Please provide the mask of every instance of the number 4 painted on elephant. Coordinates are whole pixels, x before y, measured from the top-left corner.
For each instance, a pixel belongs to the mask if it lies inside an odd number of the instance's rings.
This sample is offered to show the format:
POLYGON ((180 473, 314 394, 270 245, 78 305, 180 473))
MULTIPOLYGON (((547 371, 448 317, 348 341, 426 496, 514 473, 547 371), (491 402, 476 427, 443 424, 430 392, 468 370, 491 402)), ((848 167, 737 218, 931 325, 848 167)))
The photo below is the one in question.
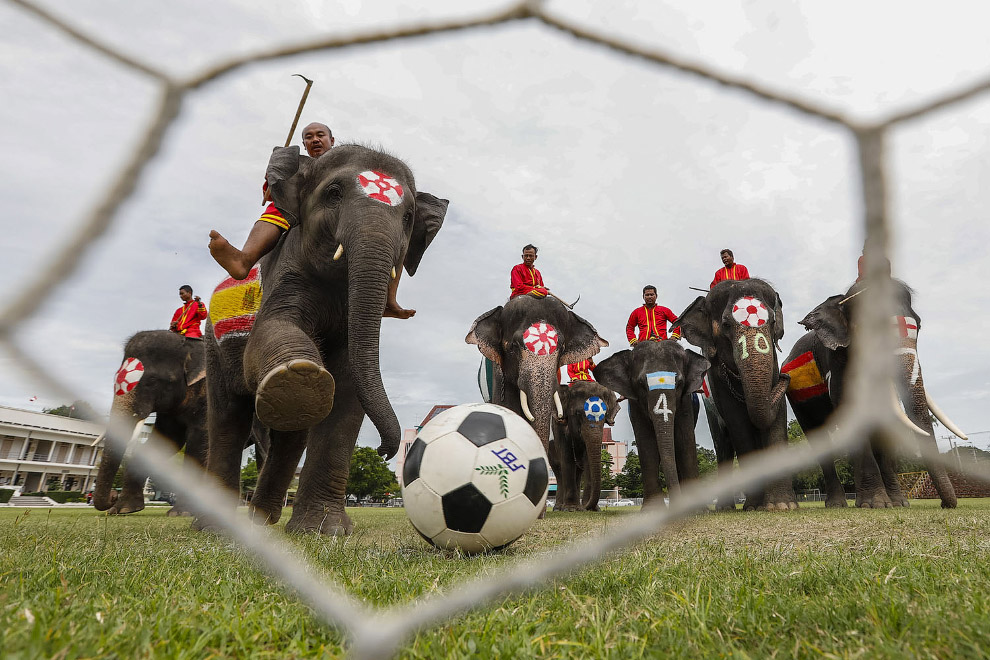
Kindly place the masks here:
POLYGON ((658 415, 663 414, 664 422, 668 422, 668 415, 672 414, 672 411, 667 408, 667 403, 666 394, 661 393, 653 410, 653 412, 658 415))

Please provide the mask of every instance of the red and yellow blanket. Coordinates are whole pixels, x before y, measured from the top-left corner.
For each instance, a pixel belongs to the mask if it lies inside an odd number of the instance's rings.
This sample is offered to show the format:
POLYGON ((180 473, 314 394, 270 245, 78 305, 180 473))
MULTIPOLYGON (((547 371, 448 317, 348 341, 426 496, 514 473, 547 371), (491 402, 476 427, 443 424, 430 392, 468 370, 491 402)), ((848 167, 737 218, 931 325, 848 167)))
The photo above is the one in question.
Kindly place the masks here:
POLYGON ((214 291, 210 301, 209 314, 215 338, 219 343, 230 337, 246 336, 253 326, 262 298, 260 267, 255 265, 244 280, 236 280, 229 277, 221 282, 214 291))

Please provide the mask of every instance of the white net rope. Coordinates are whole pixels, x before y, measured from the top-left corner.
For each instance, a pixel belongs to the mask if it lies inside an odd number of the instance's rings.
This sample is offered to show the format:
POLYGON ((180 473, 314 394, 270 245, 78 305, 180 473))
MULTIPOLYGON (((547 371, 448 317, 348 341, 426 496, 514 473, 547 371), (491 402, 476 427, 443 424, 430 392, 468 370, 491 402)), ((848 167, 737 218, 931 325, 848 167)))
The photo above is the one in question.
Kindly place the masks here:
MULTIPOLYGON (((924 443, 903 425, 891 405, 888 382, 897 376, 893 339, 888 330, 893 310, 893 284, 883 274, 891 227, 887 212, 885 141, 889 128, 990 90, 990 76, 960 90, 875 122, 859 122, 838 112, 680 58, 659 49, 645 49, 568 22, 535 2, 521 2, 480 18, 414 24, 340 37, 314 39, 223 61, 182 80, 125 55, 74 28, 50 12, 21 0, 8 1, 87 47, 158 83, 160 96, 158 108, 129 157, 92 209, 75 224, 75 230, 56 256, 0 313, 0 344, 22 368, 36 376, 51 393, 73 400, 73 393, 33 361, 12 337, 18 326, 27 322, 78 268, 97 240, 114 226, 122 204, 134 193, 147 167, 160 150, 167 130, 180 114, 185 96, 253 63, 296 55, 475 29, 518 21, 530 21, 659 67, 682 71, 848 129, 858 146, 865 226, 866 300, 855 334, 846 402, 833 418, 837 432, 812 432, 808 444, 769 450, 758 460, 747 461, 727 478, 688 485, 670 508, 645 511, 604 534, 557 550, 556 556, 524 559, 495 577, 482 577, 408 604, 380 610, 360 601, 315 569, 278 534, 235 515, 234 495, 218 489, 196 469, 172 463, 164 441, 154 433, 147 443, 132 448, 131 459, 169 490, 187 493, 194 510, 208 523, 217 525, 311 607, 323 621, 341 631, 349 641, 349 653, 356 658, 389 658, 417 631, 509 594, 530 589, 652 535, 674 519, 693 514, 717 497, 724 497, 797 471, 829 455, 856 447, 873 436, 984 481, 989 477, 970 465, 949 465, 930 442, 924 443)), ((124 448, 131 438, 108 435, 107 442, 124 448)))

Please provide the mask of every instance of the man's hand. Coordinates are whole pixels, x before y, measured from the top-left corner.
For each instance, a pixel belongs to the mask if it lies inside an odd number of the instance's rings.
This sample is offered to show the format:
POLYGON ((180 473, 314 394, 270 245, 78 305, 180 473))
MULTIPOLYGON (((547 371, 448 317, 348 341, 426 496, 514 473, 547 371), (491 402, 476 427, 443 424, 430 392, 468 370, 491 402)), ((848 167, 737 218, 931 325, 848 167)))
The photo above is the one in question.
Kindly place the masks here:
POLYGON ((200 296, 196 295, 193 299, 197 302, 201 302, 201 300, 200 296))

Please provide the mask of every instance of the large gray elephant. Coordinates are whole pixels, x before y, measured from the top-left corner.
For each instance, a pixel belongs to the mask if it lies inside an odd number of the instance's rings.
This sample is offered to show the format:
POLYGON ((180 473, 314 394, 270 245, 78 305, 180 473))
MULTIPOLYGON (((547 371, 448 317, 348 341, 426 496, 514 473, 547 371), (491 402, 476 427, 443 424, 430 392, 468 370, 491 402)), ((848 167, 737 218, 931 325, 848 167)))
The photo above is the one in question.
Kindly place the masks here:
POLYGON ((564 415, 558 392, 559 369, 563 366, 590 358, 609 345, 589 323, 554 298, 520 295, 478 317, 465 338, 466 343, 477 345, 480 352, 496 364, 492 402, 504 406, 525 417, 537 432, 550 459, 549 440, 553 420, 564 415))
MULTIPOLYGON (((845 294, 832 296, 812 310, 801 322, 809 331, 798 340, 786 359, 782 371, 792 375, 787 395, 799 423, 806 433, 826 425, 828 417, 841 404, 853 324, 862 298, 854 297, 863 287, 855 283, 845 294)), ((910 422, 926 434, 930 448, 937 451, 929 410, 949 429, 966 440, 962 433, 931 400, 925 389, 917 349, 917 338, 921 328, 921 318, 912 306, 912 291, 900 280, 893 280, 896 292, 895 314, 891 326, 898 335, 897 353, 902 369, 895 387, 910 422)), ((896 458, 885 442, 869 442, 851 454, 856 489, 856 506, 868 508, 908 506, 908 501, 902 492, 896 474, 896 458)), ((826 484, 826 507, 843 507, 847 506, 844 490, 835 471, 834 456, 820 461, 826 484)), ((957 503, 955 492, 943 465, 937 463, 927 466, 944 508, 955 508, 957 503)))
POLYGON ((238 488, 240 448, 249 430, 252 410, 271 431, 271 450, 251 504, 255 521, 273 523, 280 518, 283 498, 305 447, 308 452, 287 530, 331 534, 349 533, 353 526, 343 507, 351 454, 366 414, 382 436, 378 452, 389 459, 397 452, 402 432, 383 385, 379 361, 380 328, 389 284, 401 268, 414 275, 426 250, 441 226, 449 202, 417 191, 413 174, 403 161, 382 152, 355 145, 338 146, 315 159, 299 155, 297 147, 275 150, 266 176, 274 203, 292 227, 245 281, 226 280, 214 292, 206 335, 209 403, 208 420, 209 438, 208 468, 229 490, 238 488))
MULTIPOLYGON (((704 297, 698 297, 678 318, 683 337, 700 348, 712 365, 708 373, 712 398, 728 433, 728 444, 741 463, 747 463, 756 452, 773 447, 786 445, 786 415, 785 394, 790 378, 780 374, 776 352, 785 331, 781 299, 773 287, 763 279, 721 281, 704 297)), ((789 476, 770 480, 762 487, 748 491, 744 509, 788 510, 798 507, 789 476)), ((726 458, 719 456, 720 465, 726 458)))
POLYGON ((624 396, 629 402, 629 414, 640 458, 644 485, 644 499, 647 504, 663 501, 658 472, 663 471, 671 500, 678 495, 681 481, 698 478, 699 472, 695 435, 698 410, 693 400, 694 392, 700 388, 705 374, 710 365, 709 361, 697 353, 683 348, 674 340, 637 342, 632 349, 623 350, 604 360, 595 369, 595 376, 602 384, 624 396))
MULTIPOLYGON (((174 445, 176 452, 185 447, 184 460, 201 467, 207 453, 205 360, 204 342, 199 339, 190 339, 166 330, 141 331, 128 340, 124 349, 124 359, 114 378, 114 395, 107 431, 117 438, 131 438, 138 424, 152 413, 156 413, 155 429, 174 445)), ((144 509, 143 486, 148 474, 129 466, 125 467, 123 487, 117 500, 112 499, 112 484, 124 456, 116 444, 107 441, 98 472, 92 503, 96 509, 111 514, 133 513, 144 509)), ((183 515, 190 510, 179 493, 175 505, 168 515, 183 515)))
POLYGON ((549 455, 558 464, 551 466, 557 478, 557 493, 553 510, 566 511, 584 510, 597 511, 601 488, 601 454, 603 446, 604 425, 614 425, 619 406, 613 391, 597 382, 582 380, 572 380, 568 385, 559 388, 559 395, 564 413, 563 419, 556 422, 549 455))

